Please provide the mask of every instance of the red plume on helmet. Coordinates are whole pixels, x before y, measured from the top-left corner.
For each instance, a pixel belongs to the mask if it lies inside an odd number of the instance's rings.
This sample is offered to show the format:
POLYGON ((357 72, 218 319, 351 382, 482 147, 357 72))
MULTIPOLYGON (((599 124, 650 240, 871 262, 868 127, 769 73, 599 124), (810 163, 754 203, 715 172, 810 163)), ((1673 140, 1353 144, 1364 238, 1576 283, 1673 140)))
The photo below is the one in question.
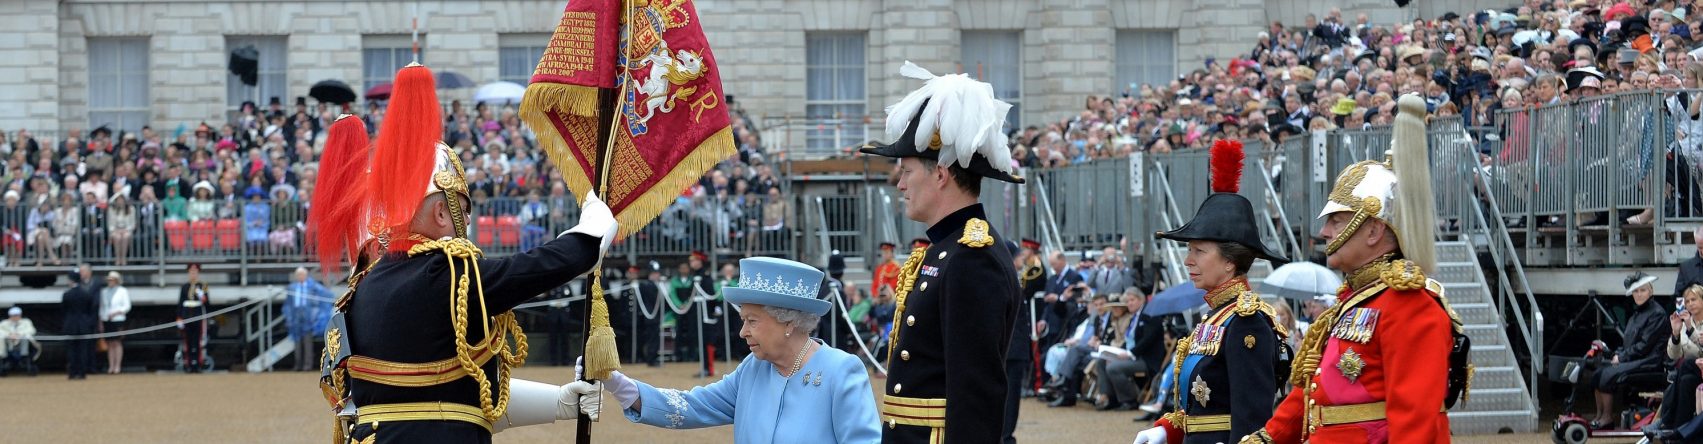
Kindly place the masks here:
MULTIPOLYGON (((442 111, 436 95, 434 73, 423 65, 411 64, 398 71, 394 80, 392 94, 376 140, 369 183, 372 222, 380 230, 388 229, 392 239, 406 236, 408 227, 426 194, 435 166, 435 149, 443 133, 442 111)), ((393 249, 400 243, 391 243, 393 249)))
POLYGON ((1244 160, 1245 154, 1243 146, 1239 141, 1222 139, 1214 143, 1210 151, 1210 186, 1213 193, 1237 193, 1244 166, 1244 160))
POLYGON ((320 167, 307 221, 307 229, 314 245, 314 251, 324 273, 330 274, 335 270, 346 252, 354 253, 367 231, 367 212, 369 149, 370 144, 366 127, 362 119, 349 115, 344 115, 334 122, 328 130, 325 149, 320 159, 320 167))

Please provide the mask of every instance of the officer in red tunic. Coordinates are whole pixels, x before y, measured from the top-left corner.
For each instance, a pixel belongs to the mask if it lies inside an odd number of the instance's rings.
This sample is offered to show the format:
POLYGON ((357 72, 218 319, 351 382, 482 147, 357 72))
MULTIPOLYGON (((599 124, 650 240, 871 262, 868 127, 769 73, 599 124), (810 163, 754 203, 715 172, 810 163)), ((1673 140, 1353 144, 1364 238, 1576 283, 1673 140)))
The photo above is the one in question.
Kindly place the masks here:
POLYGON ((1447 411, 1467 383, 1466 353, 1471 346, 1460 332, 1462 326, 1444 298, 1441 285, 1425 276, 1435 269, 1433 228, 1435 217, 1426 152, 1425 105, 1417 95, 1408 94, 1399 99, 1392 154, 1385 162, 1363 161, 1342 171, 1320 216, 1327 219, 1321 234, 1327 240, 1327 266, 1347 273, 1347 284, 1338 294, 1339 303, 1320 315, 1307 332, 1288 381, 1295 386, 1263 429, 1242 438, 1241 443, 1442 443, 1451 440, 1447 411))
POLYGON ((892 289, 896 289, 900 268, 894 257, 896 245, 891 242, 881 242, 879 246, 880 258, 874 272, 872 287, 872 291, 878 294, 883 286, 892 289))

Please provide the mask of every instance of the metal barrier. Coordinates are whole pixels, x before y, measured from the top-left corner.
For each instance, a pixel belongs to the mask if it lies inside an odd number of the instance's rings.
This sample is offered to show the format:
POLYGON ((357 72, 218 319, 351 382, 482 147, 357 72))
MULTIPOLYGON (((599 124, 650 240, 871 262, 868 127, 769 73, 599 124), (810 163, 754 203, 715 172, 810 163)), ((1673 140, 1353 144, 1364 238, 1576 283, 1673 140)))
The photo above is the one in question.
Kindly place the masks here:
POLYGON ((791 116, 763 117, 760 132, 764 140, 779 146, 787 147, 786 154, 790 159, 817 159, 854 154, 857 148, 867 141, 884 138, 884 121, 866 116, 852 116, 844 118, 802 118, 791 116))
MULTIPOLYGON (((236 267, 245 285, 251 268, 291 268, 312 261, 305 237, 306 206, 294 200, 269 201, 261 199, 183 203, 184 212, 166 211, 167 204, 92 206, 70 200, 62 206, 51 203, 42 208, 0 206, 0 249, 6 269, 84 262, 134 271, 172 268, 191 262, 236 267)), ((614 255, 632 258, 683 257, 696 250, 720 255, 797 257, 801 230, 795 198, 751 195, 683 198, 664 211, 657 220, 613 248, 614 255)), ((482 198, 475 201, 469 235, 487 256, 500 257, 529 250, 577 224, 579 213, 578 203, 570 197, 482 198)), ((849 217, 831 224, 847 251, 862 252, 856 243, 865 227, 860 220, 862 200, 855 196, 827 198, 841 206, 832 213, 849 217)))
POLYGON ((1695 98, 1698 91, 1649 91, 1600 96, 1568 103, 1498 113, 1496 130, 1500 136, 1485 146, 1490 149, 1489 187, 1515 231, 1523 235, 1526 263, 1558 265, 1634 265, 1678 262, 1678 257, 1665 257, 1659 248, 1635 243, 1641 239, 1652 244, 1677 243, 1666 225, 1703 223, 1703 202, 1698 201, 1699 185, 1694 174, 1697 154, 1683 138, 1676 137, 1676 119, 1685 118, 1677 97, 1695 98))

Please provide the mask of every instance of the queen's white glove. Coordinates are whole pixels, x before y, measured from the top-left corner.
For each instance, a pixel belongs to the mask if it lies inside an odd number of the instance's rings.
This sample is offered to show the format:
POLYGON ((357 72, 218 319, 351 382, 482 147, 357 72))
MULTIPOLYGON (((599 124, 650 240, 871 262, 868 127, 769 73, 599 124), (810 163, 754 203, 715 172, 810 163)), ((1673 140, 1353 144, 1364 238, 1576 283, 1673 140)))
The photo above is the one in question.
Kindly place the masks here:
POLYGON ((1153 427, 1139 432, 1132 444, 1167 444, 1167 431, 1162 427, 1153 427))
POLYGON ((631 409, 640 398, 640 395, 636 384, 619 371, 612 371, 610 376, 605 381, 608 383, 610 392, 621 405, 623 409, 631 409))
POLYGON ((562 234, 580 233, 600 238, 600 257, 607 252, 618 231, 618 224, 610 208, 593 192, 588 192, 582 203, 579 223, 562 234))

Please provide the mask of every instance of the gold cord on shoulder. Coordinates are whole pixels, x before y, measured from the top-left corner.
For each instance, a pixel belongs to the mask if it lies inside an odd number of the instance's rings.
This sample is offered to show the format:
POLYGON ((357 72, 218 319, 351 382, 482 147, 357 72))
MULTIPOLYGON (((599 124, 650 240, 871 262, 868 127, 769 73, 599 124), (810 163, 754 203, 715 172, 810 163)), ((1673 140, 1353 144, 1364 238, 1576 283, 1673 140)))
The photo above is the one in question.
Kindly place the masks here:
POLYGON ((493 354, 500 357, 498 368, 500 381, 507 381, 512 368, 524 364, 528 349, 525 335, 519 326, 512 310, 493 317, 486 309, 482 281, 477 283, 478 300, 484 317, 481 323, 487 339, 484 344, 473 346, 467 342, 468 310, 474 280, 479 279, 478 260, 483 254, 470 240, 463 238, 426 241, 412 247, 407 253, 412 256, 435 250, 444 251, 450 271, 452 293, 450 301, 457 360, 463 369, 479 385, 480 407, 487 420, 495 421, 506 413, 509 399, 509 384, 500 383, 494 401, 489 381, 484 371, 473 359, 474 352, 490 347, 493 354), (515 343, 514 350, 510 349, 508 340, 501 335, 513 335, 515 343))
MULTIPOLYGON (((1324 344, 1342 313, 1349 308, 1353 308, 1390 287, 1381 280, 1375 280, 1363 287, 1355 287, 1351 296, 1330 307, 1320 314, 1309 327, 1303 338, 1301 349, 1297 351, 1290 377, 1290 383, 1298 387, 1304 387, 1320 364, 1324 344)), ((1387 256, 1355 271, 1350 280, 1362 275, 1381 276, 1382 272, 1391 262, 1387 256)))
POLYGON ((895 295, 895 307, 893 328, 890 334, 888 352, 886 359, 886 366, 891 369, 891 361, 893 350, 897 348, 900 333, 904 325, 903 319, 906 299, 914 283, 927 252, 927 247, 915 247, 901 268, 895 295))

